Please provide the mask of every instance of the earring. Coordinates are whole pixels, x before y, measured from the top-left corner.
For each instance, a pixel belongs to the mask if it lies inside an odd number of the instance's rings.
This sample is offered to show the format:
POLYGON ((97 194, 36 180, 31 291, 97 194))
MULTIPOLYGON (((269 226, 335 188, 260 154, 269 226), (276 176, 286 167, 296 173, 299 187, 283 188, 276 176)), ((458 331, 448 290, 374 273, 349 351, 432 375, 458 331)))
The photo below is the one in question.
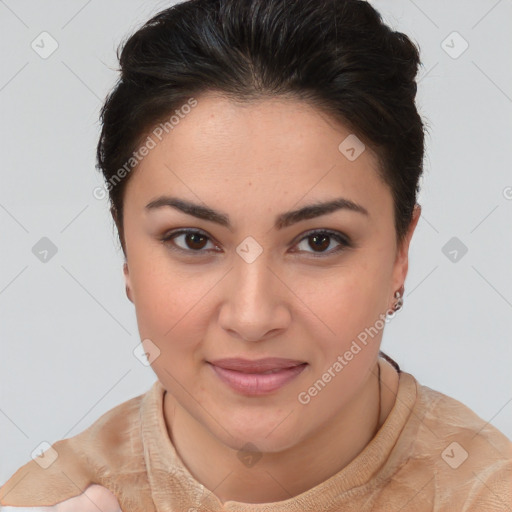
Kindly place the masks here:
POLYGON ((401 309, 403 305, 403 299, 400 290, 397 290, 394 295, 394 298, 397 299, 397 300, 394 306, 393 305, 393 309, 395 312, 401 309))

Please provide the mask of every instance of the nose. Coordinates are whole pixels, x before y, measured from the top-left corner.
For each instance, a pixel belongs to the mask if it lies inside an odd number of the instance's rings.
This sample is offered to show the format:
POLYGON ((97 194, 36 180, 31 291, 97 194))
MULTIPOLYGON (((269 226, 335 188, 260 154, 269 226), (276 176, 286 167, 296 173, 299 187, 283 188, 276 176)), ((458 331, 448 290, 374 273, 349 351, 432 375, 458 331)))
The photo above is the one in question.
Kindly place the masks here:
POLYGON ((235 258, 234 267, 230 272, 223 291, 223 301, 219 316, 219 320, 221 327, 232 335, 246 341, 263 341, 277 335, 287 329, 291 317, 287 300, 291 292, 272 268, 263 253, 253 262, 249 263, 240 258, 235 258))

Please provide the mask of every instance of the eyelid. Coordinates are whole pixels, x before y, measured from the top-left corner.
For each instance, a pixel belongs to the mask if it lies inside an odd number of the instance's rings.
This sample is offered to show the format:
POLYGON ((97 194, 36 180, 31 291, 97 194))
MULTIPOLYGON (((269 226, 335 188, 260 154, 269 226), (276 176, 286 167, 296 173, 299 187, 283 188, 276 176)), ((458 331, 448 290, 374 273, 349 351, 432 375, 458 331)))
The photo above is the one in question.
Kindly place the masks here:
POLYGON ((298 240, 291 245, 293 246, 297 245, 305 239, 316 234, 324 234, 332 238, 334 238, 339 245, 335 248, 328 251, 315 253, 314 251, 291 251, 293 252, 304 253, 304 252, 315 258, 327 258, 331 256, 336 255, 354 246, 349 237, 343 233, 339 231, 326 228, 314 228, 299 235, 296 240, 298 240))
POLYGON ((326 234, 336 239, 340 239, 340 243, 344 243, 346 246, 351 245, 350 238, 342 232, 326 228, 315 228, 302 233, 296 238, 297 242, 294 242, 294 245, 299 242, 306 238, 315 234, 326 234))
POLYGON ((205 254, 209 252, 204 250, 199 251, 187 250, 173 244, 172 243, 172 239, 179 236, 190 234, 195 234, 200 235, 208 239, 208 241, 214 244, 214 245, 218 245, 214 238, 206 232, 198 228, 179 228, 166 232, 161 238, 160 236, 160 240, 165 246, 170 244, 170 249, 179 252, 183 254, 194 255, 200 255, 205 254))
MULTIPOLYGON (((291 252, 307 253, 315 257, 326 257, 341 252, 346 249, 354 247, 354 245, 349 237, 342 232, 326 228, 314 228, 298 235, 292 243, 292 247, 296 246, 305 239, 315 234, 325 234, 330 237, 335 239, 339 244, 337 248, 328 251, 315 253, 314 251, 293 251, 291 252)), ((203 236, 216 245, 218 244, 215 239, 204 230, 197 228, 178 228, 165 233, 159 240, 163 243, 172 242, 172 239, 179 236, 190 234, 197 234, 203 236)), ((211 252, 213 250, 202 250, 196 251, 184 249, 175 245, 171 247, 171 249, 182 253, 197 256, 211 252)), ((215 250, 213 252, 219 252, 215 250)))

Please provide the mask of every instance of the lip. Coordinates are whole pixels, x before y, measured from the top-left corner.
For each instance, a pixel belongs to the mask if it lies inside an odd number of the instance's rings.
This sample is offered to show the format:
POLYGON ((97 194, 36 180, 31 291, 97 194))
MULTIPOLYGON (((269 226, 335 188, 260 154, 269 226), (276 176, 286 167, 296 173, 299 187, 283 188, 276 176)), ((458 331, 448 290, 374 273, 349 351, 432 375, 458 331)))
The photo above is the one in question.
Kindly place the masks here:
POLYGON ((208 361, 213 365, 224 369, 233 370, 246 373, 262 373, 270 370, 291 368, 306 363, 303 361, 274 357, 268 357, 255 360, 240 358, 227 358, 208 361))
POLYGON ((229 358, 208 362, 221 381, 226 384, 232 389, 242 394, 252 396, 259 396, 274 392, 281 388, 300 374, 307 367, 307 363, 295 360, 279 358, 268 358, 256 360, 250 360, 238 358, 229 358))

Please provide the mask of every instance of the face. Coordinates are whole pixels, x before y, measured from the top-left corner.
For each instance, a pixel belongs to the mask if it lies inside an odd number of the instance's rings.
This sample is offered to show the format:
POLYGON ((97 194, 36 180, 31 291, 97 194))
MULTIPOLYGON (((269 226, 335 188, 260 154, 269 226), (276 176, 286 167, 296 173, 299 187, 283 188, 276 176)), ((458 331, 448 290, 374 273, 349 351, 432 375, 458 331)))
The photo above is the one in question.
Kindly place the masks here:
POLYGON ((151 364, 157 376, 182 409, 220 441, 236 450, 249 441, 265 451, 283 450, 308 437, 342 412, 359 394, 376 360, 382 335, 383 319, 394 303, 393 293, 403 284, 407 270, 407 246, 396 248, 391 193, 376 175, 377 161, 368 147, 355 160, 351 153, 340 152, 339 145, 351 133, 311 106, 293 99, 267 99, 244 106, 212 93, 197 97, 197 105, 152 148, 129 178, 124 198, 124 228, 127 262, 125 273, 129 297, 135 306, 141 340, 151 340, 150 354, 159 354, 151 364), (252 361, 267 358, 284 358, 303 365, 268 375, 234 372, 210 364, 222 358, 241 358, 252 361), (358 206, 324 210, 304 210, 302 215, 285 213, 341 199, 358 206), (170 204, 169 197, 204 209, 195 211, 170 204))

